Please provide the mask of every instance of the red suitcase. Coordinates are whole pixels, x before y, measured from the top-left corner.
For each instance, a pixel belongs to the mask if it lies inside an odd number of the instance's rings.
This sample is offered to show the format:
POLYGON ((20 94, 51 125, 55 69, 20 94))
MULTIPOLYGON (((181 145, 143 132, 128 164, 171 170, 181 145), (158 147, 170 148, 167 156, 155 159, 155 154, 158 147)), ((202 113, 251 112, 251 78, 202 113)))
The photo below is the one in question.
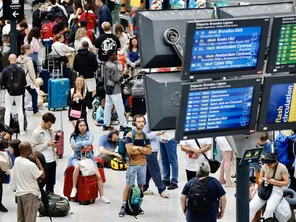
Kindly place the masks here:
POLYGON ((104 171, 104 161, 103 159, 99 157, 95 157, 95 161, 97 162, 98 169, 100 173, 103 183, 107 182, 106 181, 106 179, 104 171))
POLYGON ((87 204, 94 203, 96 198, 98 197, 98 181, 96 175, 89 176, 85 177, 81 175, 78 176, 77 187, 78 192, 75 198, 70 198, 71 190, 72 192, 73 182, 73 174, 74 168, 75 167, 71 166, 66 169, 66 174, 64 180, 64 196, 66 196, 69 200, 72 199, 79 202, 79 204, 87 204))
POLYGON ((54 131, 54 139, 57 143, 57 156, 60 158, 62 158, 64 153, 64 134, 62 120, 62 111, 60 112, 61 114, 61 130, 58 130, 54 131))

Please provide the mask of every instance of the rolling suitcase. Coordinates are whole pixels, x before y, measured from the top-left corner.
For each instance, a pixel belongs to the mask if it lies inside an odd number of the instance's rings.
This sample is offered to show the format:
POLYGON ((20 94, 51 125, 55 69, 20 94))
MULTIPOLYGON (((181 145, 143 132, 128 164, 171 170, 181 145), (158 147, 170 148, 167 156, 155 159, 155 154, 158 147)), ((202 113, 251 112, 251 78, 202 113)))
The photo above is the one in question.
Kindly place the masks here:
POLYGON ((95 175, 85 177, 81 175, 78 176, 77 185, 77 190, 78 190, 77 194, 75 198, 71 198, 70 195, 72 190, 73 184, 73 174, 74 168, 75 167, 71 166, 66 169, 64 180, 64 196, 66 196, 69 200, 71 199, 80 203, 78 204, 87 204, 94 203, 96 198, 98 197, 98 183, 97 176, 95 175))
POLYGON ((52 109, 55 111, 57 109, 66 109, 67 107, 67 98, 70 88, 70 83, 69 79, 65 78, 60 78, 62 79, 49 79, 48 86, 48 108, 49 110, 52 109))
POLYGON ((100 173, 103 183, 107 182, 106 181, 106 179, 104 171, 104 161, 103 159, 99 157, 95 157, 95 160, 97 164, 98 169, 100 173))
POLYGON ((64 134, 62 120, 62 111, 60 112, 61 116, 61 130, 55 130, 54 133, 54 139, 57 143, 57 154, 59 158, 62 158, 64 153, 64 134))
POLYGON ((132 116, 139 115, 137 114, 145 115, 146 113, 146 109, 145 98, 139 98, 133 97, 132 100, 132 116))

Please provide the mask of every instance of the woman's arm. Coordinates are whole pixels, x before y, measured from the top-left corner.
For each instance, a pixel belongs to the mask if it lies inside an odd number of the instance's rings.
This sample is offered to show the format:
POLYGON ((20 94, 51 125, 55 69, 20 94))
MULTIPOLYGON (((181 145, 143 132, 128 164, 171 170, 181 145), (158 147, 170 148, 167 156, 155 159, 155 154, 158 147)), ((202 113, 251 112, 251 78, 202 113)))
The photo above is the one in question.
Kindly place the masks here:
POLYGON ((76 12, 73 18, 75 19, 81 14, 82 10, 83 9, 79 8, 76 10, 76 12))
POLYGON ((73 101, 71 91, 71 89, 68 94, 67 100, 67 104, 69 107, 73 105, 73 101))
POLYGON ((88 131, 87 133, 88 135, 88 140, 76 142, 77 146, 81 148, 85 146, 89 146, 92 145, 93 141, 93 137, 92 133, 88 131))
POLYGON ((262 178, 266 177, 265 176, 265 172, 263 171, 263 167, 265 166, 263 166, 260 172, 260 175, 258 181, 260 185, 262 184, 263 180, 262 178))
POLYGON ((128 48, 125 52, 125 56, 126 64, 130 64, 129 65, 132 63, 129 58, 129 50, 128 48))
POLYGON ((182 212, 185 214, 186 214, 186 204, 187 196, 182 194, 181 195, 180 200, 182 212))
POLYGON ((269 183, 276 186, 284 187, 288 185, 289 183, 289 177, 288 173, 284 173, 282 176, 282 181, 280 181, 273 179, 268 180, 269 183))
POLYGON ((30 77, 30 79, 35 86, 36 86, 36 75, 34 67, 33 60, 31 60, 27 62, 27 66, 30 77))
POLYGON ((184 145, 180 145, 182 151, 188 153, 195 153, 197 156, 199 154, 199 150, 201 149, 197 148, 192 148, 184 145))
POLYGON ((223 195, 223 196, 219 198, 220 206, 221 206, 221 210, 218 214, 218 219, 219 219, 223 218, 226 206, 226 195, 223 195))

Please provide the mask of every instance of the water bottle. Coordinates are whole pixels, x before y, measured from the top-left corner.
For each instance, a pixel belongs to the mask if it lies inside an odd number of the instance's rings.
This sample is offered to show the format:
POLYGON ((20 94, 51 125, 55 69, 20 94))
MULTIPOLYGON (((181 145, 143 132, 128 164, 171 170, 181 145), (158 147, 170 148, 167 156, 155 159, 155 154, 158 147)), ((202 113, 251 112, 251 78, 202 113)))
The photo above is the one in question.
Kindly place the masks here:
POLYGON ((138 204, 139 202, 139 198, 136 196, 134 199, 134 204, 138 204))

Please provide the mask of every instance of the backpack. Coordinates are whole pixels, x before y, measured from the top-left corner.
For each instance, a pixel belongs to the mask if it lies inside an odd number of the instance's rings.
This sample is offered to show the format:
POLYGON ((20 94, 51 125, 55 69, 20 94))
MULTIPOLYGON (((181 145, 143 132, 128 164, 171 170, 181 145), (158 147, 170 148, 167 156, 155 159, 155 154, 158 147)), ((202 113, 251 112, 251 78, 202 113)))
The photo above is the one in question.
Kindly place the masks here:
POLYGON ((289 159, 293 159, 293 163, 294 162, 296 154, 296 134, 293 134, 289 136, 288 139, 288 149, 289 159))
POLYGON ((56 194, 49 194, 47 196, 49 204, 48 210, 44 207, 44 203, 43 203, 41 198, 39 198, 39 206, 38 211, 41 217, 43 216, 60 217, 66 216, 69 213, 70 209, 70 205, 68 200, 67 199, 56 194))
POLYGON ((20 71, 18 67, 7 67, 9 74, 8 80, 6 86, 7 92, 8 90, 9 95, 14 96, 19 96, 24 94, 25 90, 26 80, 26 76, 21 72, 20 71))
POLYGON ((134 185, 133 185, 130 190, 128 196, 128 198, 126 206, 126 214, 134 216, 137 216, 140 212, 140 208, 143 201, 143 196, 144 198, 143 192, 140 188, 134 185))
POLYGON ((208 191, 208 182, 211 178, 212 177, 208 177, 205 179, 201 180, 197 180, 190 186, 188 194, 188 199, 187 206, 188 210, 196 212, 205 212, 210 210, 211 209, 210 206, 213 201, 208 191))
MULTIPOLYGON (((125 146, 126 144, 126 137, 127 133, 131 131, 132 130, 125 130, 123 136, 123 138, 118 141, 118 153, 122 156, 122 160, 124 164, 125 163, 128 157, 128 154, 125 146)), ((132 142, 134 142, 136 133, 133 129, 132 134, 132 142)), ((144 142, 144 146, 145 145, 146 139, 146 135, 143 131, 142 133, 144 142)))
POLYGON ((65 15, 64 14, 63 10, 58 6, 53 6, 55 7, 52 7, 49 13, 50 13, 55 17, 56 21, 61 20, 59 19, 60 17, 63 21, 67 21, 67 19, 65 15))
POLYGON ((90 30, 95 29, 96 25, 96 15, 92 12, 88 12, 86 9, 86 11, 82 13, 79 19, 78 23, 79 23, 83 20, 86 20, 87 22, 87 30, 90 30))
POLYGON ((276 138, 274 144, 277 150, 277 157, 279 162, 287 166, 287 168, 290 168, 292 166, 293 162, 293 156, 292 158, 290 154, 289 156, 289 142, 288 144, 289 137, 280 132, 278 136, 276 138))
POLYGON ((100 104, 100 98, 96 97, 95 98, 92 103, 93 110, 92 111, 92 116, 93 120, 96 120, 97 109, 99 108, 100 104))

